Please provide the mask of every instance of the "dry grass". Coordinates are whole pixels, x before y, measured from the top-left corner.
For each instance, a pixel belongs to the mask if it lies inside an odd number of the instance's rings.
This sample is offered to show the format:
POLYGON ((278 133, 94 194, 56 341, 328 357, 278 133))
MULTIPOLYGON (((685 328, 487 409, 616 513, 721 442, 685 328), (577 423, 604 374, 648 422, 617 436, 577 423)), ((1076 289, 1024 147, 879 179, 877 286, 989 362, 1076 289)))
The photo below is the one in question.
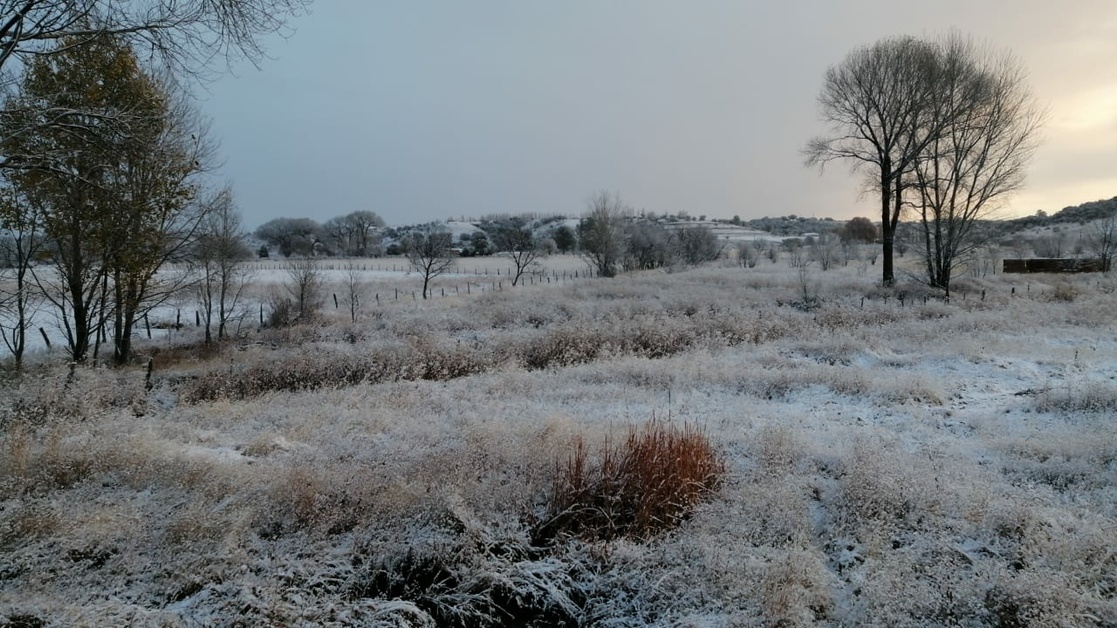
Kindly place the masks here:
POLYGON ((630 427, 622 442, 612 446, 607 439, 595 460, 591 460, 582 439, 576 439, 573 452, 557 471, 544 516, 535 526, 533 537, 536 543, 545 545, 564 535, 574 535, 590 540, 609 540, 621 537, 643 539, 676 526, 691 513, 698 503, 716 490, 723 481, 726 471, 725 461, 701 429, 689 424, 678 427, 654 420, 641 427, 630 427))
POLYGON ((176 333, 186 346, 157 355, 154 387, 146 389, 143 371, 35 364, 22 379, 0 382, 0 621, 72 625, 549 625, 1117 626, 1117 443, 1111 426, 1117 293, 1107 279, 1070 277, 1074 301, 1051 300, 1056 278, 1033 278, 1030 290, 1016 276, 970 279, 967 296, 941 302, 910 287, 880 291, 852 266, 814 275, 820 305, 808 313, 785 305, 801 293, 794 270, 762 260, 754 269, 710 268, 622 277, 366 307, 356 324, 327 308, 318 324, 248 333, 210 354, 187 329, 176 333), (648 416, 674 417, 614 437, 613 426, 644 424, 648 416))

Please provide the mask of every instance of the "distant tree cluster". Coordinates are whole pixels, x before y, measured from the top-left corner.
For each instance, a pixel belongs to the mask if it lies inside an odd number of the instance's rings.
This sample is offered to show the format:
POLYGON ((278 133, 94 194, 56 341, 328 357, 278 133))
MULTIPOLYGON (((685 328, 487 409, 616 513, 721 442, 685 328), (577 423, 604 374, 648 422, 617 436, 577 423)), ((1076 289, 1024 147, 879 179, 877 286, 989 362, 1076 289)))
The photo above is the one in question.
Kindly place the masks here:
POLYGON ((730 223, 759 231, 763 231, 778 236, 800 236, 811 233, 820 233, 834 229, 835 221, 831 218, 817 218, 800 216, 793 214, 787 216, 775 217, 766 217, 742 221, 739 217, 735 217, 736 221, 730 219, 730 223))
POLYGON ((876 241, 879 236, 879 230, 870 219, 863 217, 855 217, 847 222, 840 230, 839 234, 842 240, 848 242, 860 242, 871 243, 876 241))
POLYGON ((276 249, 284 257, 342 256, 357 257, 375 257, 385 254, 381 247, 382 238, 381 231, 385 226, 383 219, 373 211, 361 210, 333 218, 321 224, 310 218, 277 218, 260 225, 254 233, 257 238, 276 249))
POLYGON ((722 245, 709 227, 702 225, 684 226, 672 225, 671 229, 657 222, 636 217, 632 209, 624 203, 618 194, 600 191, 591 198, 588 210, 579 223, 577 233, 581 253, 588 263, 602 277, 612 277, 625 270, 644 270, 664 267, 676 264, 699 264, 717 259, 722 250, 722 245))

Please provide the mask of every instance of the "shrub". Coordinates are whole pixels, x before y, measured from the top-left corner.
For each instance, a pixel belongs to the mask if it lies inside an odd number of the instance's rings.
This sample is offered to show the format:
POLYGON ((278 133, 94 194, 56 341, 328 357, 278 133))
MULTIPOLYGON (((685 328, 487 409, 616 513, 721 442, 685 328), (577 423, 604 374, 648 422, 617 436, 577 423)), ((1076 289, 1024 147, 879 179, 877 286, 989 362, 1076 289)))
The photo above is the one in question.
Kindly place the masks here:
POLYGON ((1056 302, 1070 303, 1076 300, 1079 295, 1079 292, 1075 285, 1067 281, 1058 281, 1053 287, 1053 289, 1049 297, 1051 301, 1056 302))
POLYGON ((590 463, 584 442, 578 438, 574 451, 564 464, 558 465, 546 509, 546 516, 533 528, 533 543, 547 545, 560 535, 569 534, 589 539, 608 540, 624 536, 644 539, 660 531, 674 527, 688 516, 702 499, 720 486, 726 472, 726 462, 700 429, 689 424, 680 428, 653 420, 642 429, 630 428, 624 441, 615 447, 605 442, 596 464, 590 463))
POLYGON ((552 367, 563 367, 593 361, 601 354, 607 341, 605 335, 591 330, 581 330, 570 327, 563 327, 534 340, 522 350, 522 361, 528 370, 540 370, 552 367))
POLYGON ((1035 409, 1042 412, 1111 412, 1117 410, 1117 386, 1105 381, 1086 380, 1068 382, 1066 385, 1054 388, 1046 386, 1035 394, 1035 409))
POLYGON ((296 323, 298 319, 298 314, 291 299, 283 297, 274 294, 270 299, 268 304, 269 314, 267 319, 266 326, 272 328, 281 328, 290 326, 296 323))
MULTIPOLYGON (((525 626, 551 626, 562 628, 586 625, 583 607, 586 603, 585 595, 576 579, 577 571, 572 565, 553 559, 530 560, 521 556, 527 549, 516 543, 495 542, 491 547, 471 548, 460 540, 448 546, 416 552, 411 547, 403 557, 381 557, 359 571, 347 594, 354 600, 386 600, 380 604, 391 623, 381 622, 372 625, 431 625, 452 627, 525 626)), ((363 563, 365 558, 358 554, 355 558, 363 563)))

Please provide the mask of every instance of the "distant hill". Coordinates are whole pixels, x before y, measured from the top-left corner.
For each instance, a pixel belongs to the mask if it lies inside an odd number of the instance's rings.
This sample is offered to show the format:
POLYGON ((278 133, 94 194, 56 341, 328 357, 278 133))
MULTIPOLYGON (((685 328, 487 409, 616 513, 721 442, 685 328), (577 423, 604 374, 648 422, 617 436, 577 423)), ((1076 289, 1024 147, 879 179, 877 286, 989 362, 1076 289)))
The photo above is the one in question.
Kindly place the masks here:
POLYGON ((1073 223, 1083 224, 1108 217, 1117 212, 1117 197, 1083 203, 1079 205, 1066 207, 1051 215, 1046 215, 1041 212, 1034 215, 1011 220, 1006 222, 1012 224, 1015 229, 1021 229, 1073 223))

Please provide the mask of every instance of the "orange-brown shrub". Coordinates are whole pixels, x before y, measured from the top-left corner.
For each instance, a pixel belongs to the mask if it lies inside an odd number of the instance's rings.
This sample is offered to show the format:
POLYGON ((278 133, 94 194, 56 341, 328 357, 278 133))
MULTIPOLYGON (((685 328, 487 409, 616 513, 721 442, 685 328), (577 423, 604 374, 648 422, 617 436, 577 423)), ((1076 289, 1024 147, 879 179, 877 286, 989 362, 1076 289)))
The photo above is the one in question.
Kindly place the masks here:
POLYGON ((653 420, 642 428, 630 427, 624 440, 615 446, 606 441, 595 464, 590 461, 584 442, 578 438, 573 452, 563 465, 558 463, 544 518, 533 528, 533 542, 547 545, 560 535, 574 535, 589 539, 607 540, 619 537, 647 538, 660 531, 674 527, 688 516, 700 501, 719 487, 726 472, 726 462, 701 429, 687 423, 680 427, 653 420))

